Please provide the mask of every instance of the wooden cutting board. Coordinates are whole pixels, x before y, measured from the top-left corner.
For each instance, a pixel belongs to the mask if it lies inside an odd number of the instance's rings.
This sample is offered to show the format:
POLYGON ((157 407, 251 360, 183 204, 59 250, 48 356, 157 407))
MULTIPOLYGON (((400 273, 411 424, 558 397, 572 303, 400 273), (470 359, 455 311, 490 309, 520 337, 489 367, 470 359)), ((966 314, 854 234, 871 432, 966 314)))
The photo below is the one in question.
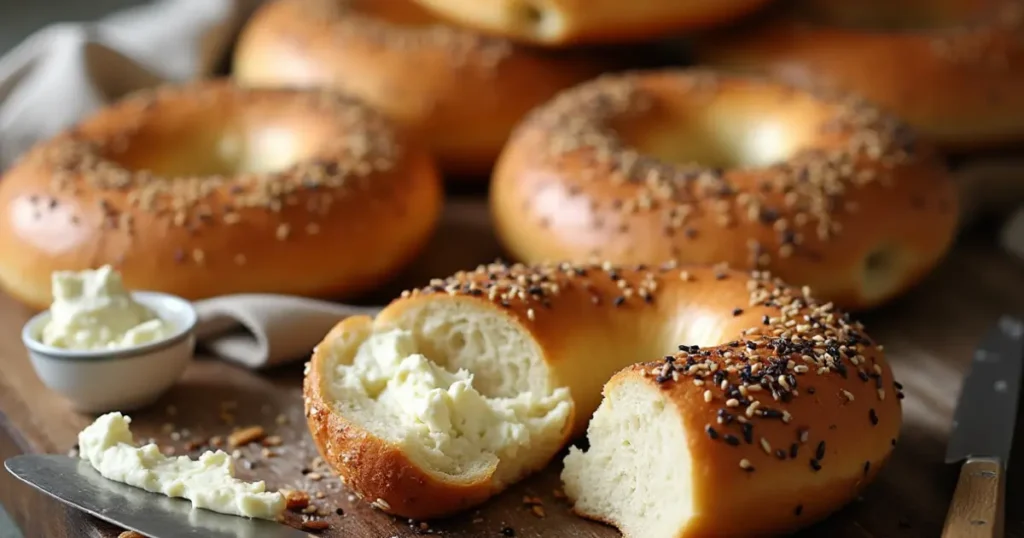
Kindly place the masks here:
MULTIPOLYGON (((964 237, 951 257, 921 287, 880 311, 862 316, 872 334, 885 345, 899 381, 905 386, 905 427, 891 463, 862 498, 828 520, 806 531, 803 536, 856 537, 938 537, 959 469, 942 464, 949 426, 964 368, 978 339, 1002 312, 1024 316, 1024 264, 998 251, 991 231, 964 237)), ((464 516, 423 526, 388 516, 351 498, 337 480, 319 466, 303 420, 300 391, 301 363, 257 373, 200 356, 176 387, 152 408, 131 414, 137 439, 153 438, 181 453, 199 454, 215 436, 225 438, 237 427, 259 425, 281 445, 267 447, 257 442, 241 448, 240 477, 265 479, 271 488, 289 487, 306 490, 330 526, 320 536, 381 538, 414 536, 431 533, 457 537, 516 536, 520 537, 609 538, 620 536, 614 529, 573 517, 557 493, 560 458, 546 470, 464 516)), ((18 450, 64 453, 73 447, 78 432, 94 418, 71 412, 64 401, 39 383, 20 344, 19 330, 31 312, 0 295, 0 410, 3 414, 0 447, 4 456, 18 450)), ((452 200, 435 242, 424 257, 392 285, 363 302, 381 301, 407 286, 494 259, 500 253, 488 230, 486 209, 481 201, 452 200)), ((0 480, 0 499, 11 509, 28 536, 118 536, 116 528, 66 510, 5 475, 0 480)), ((1024 536, 1020 472, 1020 465, 1011 467, 1007 503, 1007 536, 1024 536)))

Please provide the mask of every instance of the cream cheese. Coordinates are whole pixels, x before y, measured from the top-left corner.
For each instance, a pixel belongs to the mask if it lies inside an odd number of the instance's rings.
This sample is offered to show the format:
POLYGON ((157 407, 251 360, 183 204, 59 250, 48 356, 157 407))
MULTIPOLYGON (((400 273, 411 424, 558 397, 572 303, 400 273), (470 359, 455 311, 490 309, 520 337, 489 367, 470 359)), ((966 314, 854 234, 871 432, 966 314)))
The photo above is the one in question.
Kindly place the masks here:
POLYGON ((333 389, 336 400, 352 406, 375 409, 388 418, 384 422, 394 427, 393 437, 408 450, 417 452, 435 467, 456 474, 463 472, 462 462, 471 461, 480 453, 495 454, 498 458, 515 456, 520 447, 529 447, 539 432, 551 428, 558 432, 569 416, 571 407, 567 389, 559 389, 549 396, 540 396, 526 392, 510 397, 487 397, 474 386, 473 374, 465 369, 451 371, 419 353, 412 334, 401 329, 374 334, 360 346, 351 364, 339 366, 336 384, 333 389))
POLYGON ((183 456, 171 458, 164 455, 154 443, 136 448, 130 426, 131 418, 116 412, 101 415, 93 424, 84 429, 78 436, 80 457, 88 462, 105 478, 156 493, 190 500, 194 507, 231 515, 274 520, 283 513, 286 503, 284 496, 277 492, 267 492, 263 481, 247 482, 234 478, 233 459, 223 451, 207 451, 196 460, 183 456))
POLYGON ((143 305, 137 303, 125 289, 119 274, 111 266, 103 266, 98 269, 78 272, 64 271, 54 272, 51 277, 52 293, 54 300, 50 308, 50 319, 42 331, 41 340, 44 344, 61 348, 81 350, 116 349, 139 345, 155 341, 168 335, 173 327, 143 305))

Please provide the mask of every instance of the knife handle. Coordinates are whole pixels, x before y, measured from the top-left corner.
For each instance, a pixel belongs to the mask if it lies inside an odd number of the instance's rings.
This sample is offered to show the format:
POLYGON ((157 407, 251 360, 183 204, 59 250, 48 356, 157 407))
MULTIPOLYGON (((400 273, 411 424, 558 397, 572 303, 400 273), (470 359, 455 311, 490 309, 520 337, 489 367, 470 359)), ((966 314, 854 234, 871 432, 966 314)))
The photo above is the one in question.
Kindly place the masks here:
POLYGON ((970 457, 962 466, 953 498, 945 523, 942 538, 1003 538, 1004 485, 1003 468, 999 460, 992 458, 976 458, 970 457))

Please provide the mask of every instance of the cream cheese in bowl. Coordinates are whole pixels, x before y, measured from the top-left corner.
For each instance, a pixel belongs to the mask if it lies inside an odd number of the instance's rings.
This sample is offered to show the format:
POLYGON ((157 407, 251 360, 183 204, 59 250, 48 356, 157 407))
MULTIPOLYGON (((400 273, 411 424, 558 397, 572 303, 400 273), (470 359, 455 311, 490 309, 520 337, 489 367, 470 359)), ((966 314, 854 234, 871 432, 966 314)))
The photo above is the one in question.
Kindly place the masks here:
POLYGON ((165 338, 173 328, 150 309, 136 301, 124 288, 120 275, 109 266, 103 266, 98 269, 78 272, 64 271, 55 272, 52 276, 52 293, 54 300, 49 310, 50 317, 42 332, 41 341, 48 346, 76 350, 116 349, 141 345, 165 338))
POLYGON ((133 410, 153 402, 178 380, 193 357, 197 316, 190 302, 180 297, 159 292, 126 290, 118 273, 110 266, 77 272, 62 271, 52 274, 53 302, 50 308, 29 320, 22 330, 22 339, 36 373, 46 386, 65 397, 78 411, 93 413, 133 410))

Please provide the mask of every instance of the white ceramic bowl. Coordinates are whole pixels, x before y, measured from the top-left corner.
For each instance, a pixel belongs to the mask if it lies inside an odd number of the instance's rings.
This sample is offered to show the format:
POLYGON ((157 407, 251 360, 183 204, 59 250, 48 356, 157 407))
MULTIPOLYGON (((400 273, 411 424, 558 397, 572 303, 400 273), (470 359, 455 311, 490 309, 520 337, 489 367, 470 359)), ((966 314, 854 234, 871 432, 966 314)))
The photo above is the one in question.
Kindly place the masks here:
POLYGON ((194 355, 197 315, 191 303, 179 297, 163 293, 139 291, 131 294, 134 300, 150 309, 174 328, 166 338, 141 345, 111 350, 72 350, 44 345, 39 336, 50 318, 49 310, 42 312, 28 321, 22 331, 22 340, 28 351, 31 362, 38 376, 46 386, 66 397, 76 410, 86 413, 102 413, 110 411, 130 411, 147 405, 155 401, 179 379, 194 355))

